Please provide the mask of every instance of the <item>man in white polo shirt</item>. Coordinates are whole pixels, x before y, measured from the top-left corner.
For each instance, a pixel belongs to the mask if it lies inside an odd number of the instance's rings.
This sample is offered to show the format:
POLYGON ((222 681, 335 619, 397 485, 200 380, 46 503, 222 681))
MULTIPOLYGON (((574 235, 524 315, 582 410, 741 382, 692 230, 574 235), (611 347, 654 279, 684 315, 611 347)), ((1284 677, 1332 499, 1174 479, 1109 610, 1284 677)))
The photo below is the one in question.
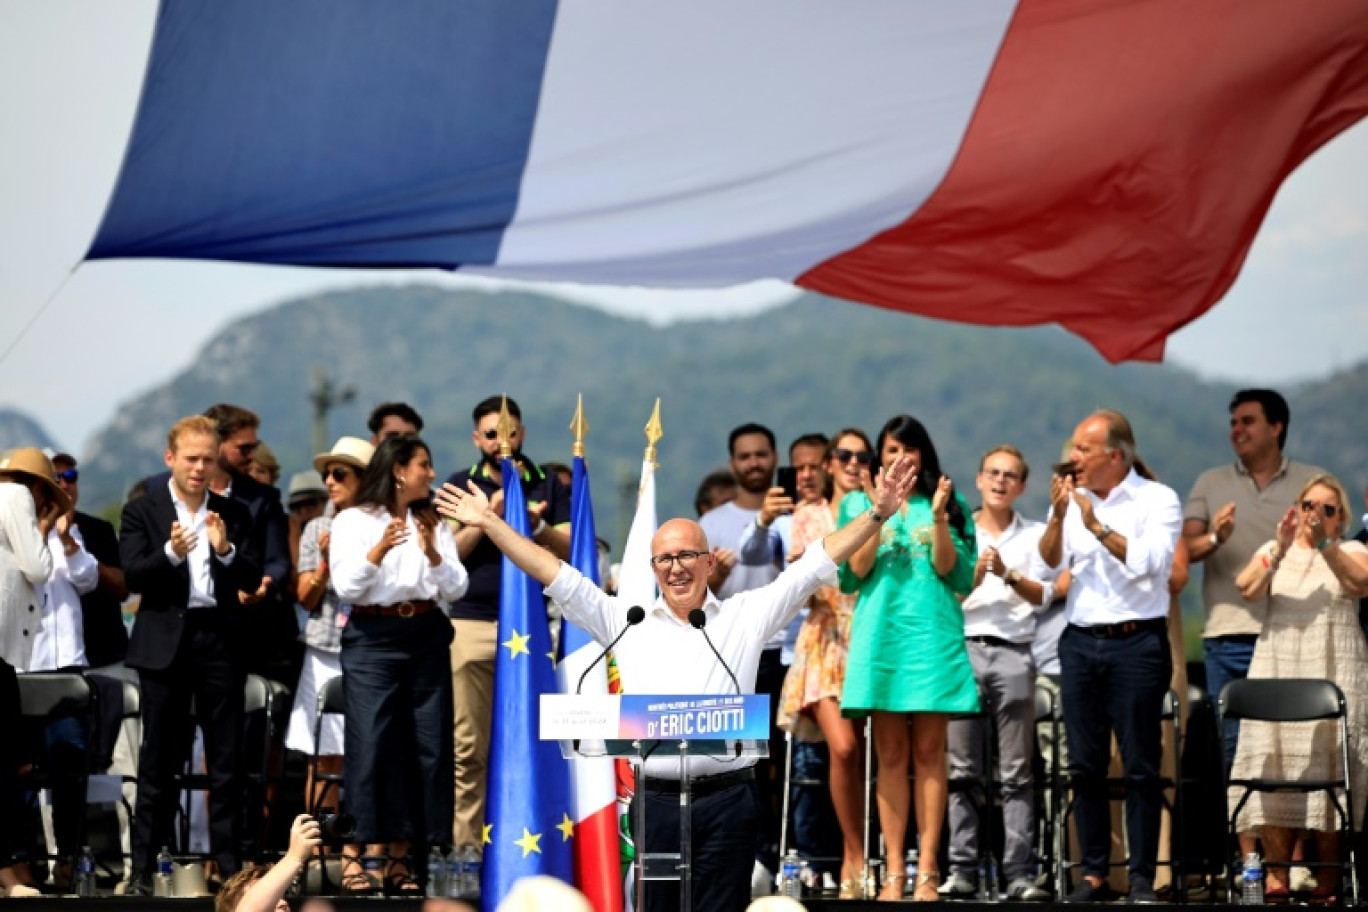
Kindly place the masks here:
POLYGON ((1136 439, 1126 418, 1119 412, 1103 409, 1086 418, 1073 432, 1070 461, 1076 477, 1052 480, 1052 511, 1038 550, 1047 567, 1069 569, 1073 575, 1066 606, 1068 625, 1060 638, 1061 691, 1084 876, 1066 899, 1070 902, 1100 902, 1115 898, 1109 886, 1110 819, 1107 774, 1112 733, 1120 743, 1126 786, 1126 817, 1131 903, 1153 903, 1162 804, 1160 777, 1162 703, 1170 683, 1172 664, 1167 635, 1168 579, 1182 520, 1179 499, 1169 487, 1144 479, 1135 470, 1136 439))

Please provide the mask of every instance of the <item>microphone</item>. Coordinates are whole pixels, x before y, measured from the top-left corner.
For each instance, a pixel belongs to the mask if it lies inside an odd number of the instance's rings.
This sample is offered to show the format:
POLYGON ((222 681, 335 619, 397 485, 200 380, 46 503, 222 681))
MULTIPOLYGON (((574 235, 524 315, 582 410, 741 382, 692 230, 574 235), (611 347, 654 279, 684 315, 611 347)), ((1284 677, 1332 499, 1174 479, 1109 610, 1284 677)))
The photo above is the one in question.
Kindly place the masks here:
POLYGON ((579 695, 589 672, 610 652, 632 627, 640 623, 645 618, 646 610, 637 604, 629 608, 626 619, 627 625, 583 672, 578 682, 575 694, 579 695))
POLYGON ((706 619, 706 613, 700 608, 695 608, 689 612, 688 619, 690 624, 700 631, 713 653, 732 679, 737 695, 742 694, 739 684, 732 670, 722 657, 712 642, 705 629, 706 619))

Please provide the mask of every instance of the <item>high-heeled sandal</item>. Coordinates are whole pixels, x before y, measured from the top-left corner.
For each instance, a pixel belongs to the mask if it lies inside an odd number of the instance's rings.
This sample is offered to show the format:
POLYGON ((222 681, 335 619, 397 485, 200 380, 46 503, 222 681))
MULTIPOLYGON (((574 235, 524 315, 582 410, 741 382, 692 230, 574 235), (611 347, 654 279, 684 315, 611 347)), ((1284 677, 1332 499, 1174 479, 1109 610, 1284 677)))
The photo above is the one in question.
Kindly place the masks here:
POLYGON ((901 901, 904 897, 908 876, 905 871, 896 873, 885 873, 883 886, 876 898, 880 901, 901 901))
POLYGON ((941 898, 938 891, 940 883, 940 871, 925 871, 918 873, 915 881, 912 899, 916 902, 926 902, 937 901, 941 898), (929 894, 922 894, 923 886, 929 890, 929 894))

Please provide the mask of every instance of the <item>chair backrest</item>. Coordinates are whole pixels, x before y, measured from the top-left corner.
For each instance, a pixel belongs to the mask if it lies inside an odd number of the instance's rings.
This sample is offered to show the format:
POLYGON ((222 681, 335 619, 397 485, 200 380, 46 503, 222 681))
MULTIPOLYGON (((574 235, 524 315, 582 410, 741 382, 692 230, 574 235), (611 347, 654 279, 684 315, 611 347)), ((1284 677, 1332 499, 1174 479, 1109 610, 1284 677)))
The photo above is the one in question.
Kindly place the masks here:
POLYGON ((70 672, 39 672, 19 675, 18 682, 22 716, 44 718, 55 715, 72 715, 85 712, 92 702, 92 689, 82 674, 70 672))
POLYGON ((1035 721, 1039 723, 1052 721, 1055 713, 1055 701, 1053 693, 1048 689, 1036 686, 1034 696, 1035 721))
POLYGON ((1320 679, 1244 679, 1230 682, 1223 688, 1220 698, 1220 710, 1222 718, 1281 722, 1308 721, 1337 718, 1344 714, 1345 702, 1343 694, 1333 682, 1320 679))
POLYGON ((259 675, 249 674, 246 679, 244 695, 244 713, 248 714, 263 711, 267 708, 270 697, 270 686, 268 681, 259 675))
POLYGON ((345 714, 344 680, 342 676, 337 676, 327 681, 320 690, 318 701, 318 714, 345 714))

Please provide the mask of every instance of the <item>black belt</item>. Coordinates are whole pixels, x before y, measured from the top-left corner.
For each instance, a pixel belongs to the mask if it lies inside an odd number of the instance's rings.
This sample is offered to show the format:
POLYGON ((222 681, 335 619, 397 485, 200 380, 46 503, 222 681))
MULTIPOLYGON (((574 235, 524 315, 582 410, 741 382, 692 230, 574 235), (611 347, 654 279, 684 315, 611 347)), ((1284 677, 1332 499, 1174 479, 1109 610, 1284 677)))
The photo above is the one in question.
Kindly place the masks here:
MULTIPOLYGON (((706 777, 690 778, 690 790, 692 795, 701 796, 714 793, 738 784, 753 781, 755 777, 753 767, 746 768, 706 777)), ((679 794, 681 790, 679 780, 648 778, 646 786, 648 791, 670 794, 679 794)))
POLYGON ((975 636, 967 636, 966 641, 975 643, 986 646, 1007 647, 1014 647, 1023 646, 1027 644, 1019 644, 999 637, 987 635, 979 635, 975 636))
POLYGON ((1155 619, 1124 621, 1111 624, 1087 625, 1069 625, 1074 629, 1097 638, 1123 638, 1146 632, 1167 632, 1167 621, 1164 617, 1155 619))

